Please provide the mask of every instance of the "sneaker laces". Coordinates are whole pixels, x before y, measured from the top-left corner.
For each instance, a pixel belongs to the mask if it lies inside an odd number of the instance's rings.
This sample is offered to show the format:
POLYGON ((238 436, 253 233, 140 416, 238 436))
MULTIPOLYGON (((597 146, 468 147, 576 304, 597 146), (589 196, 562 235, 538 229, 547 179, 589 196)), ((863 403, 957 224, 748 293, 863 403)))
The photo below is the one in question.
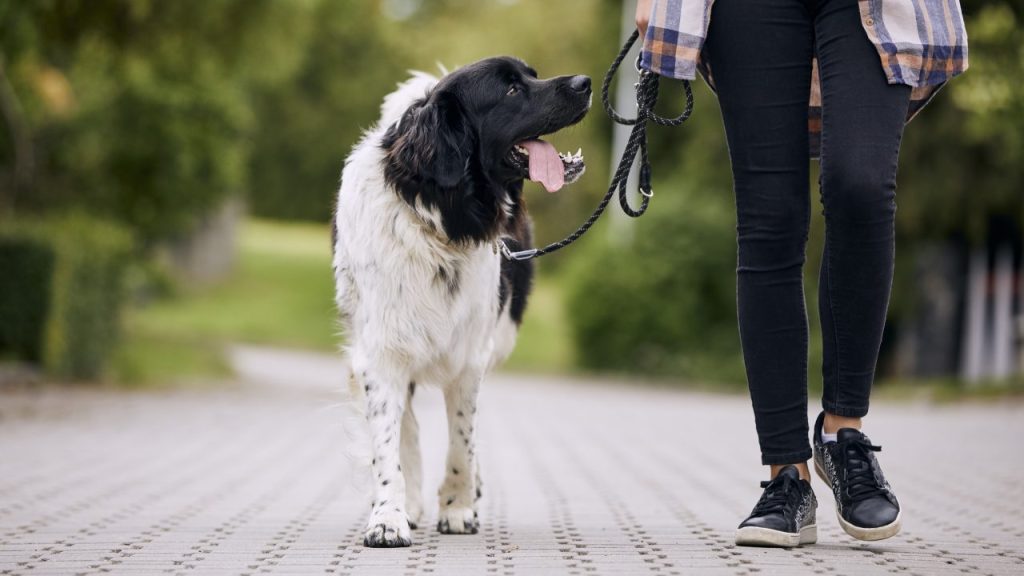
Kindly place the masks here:
POLYGON ((864 435, 860 439, 846 441, 842 447, 843 468, 847 483, 847 494, 853 502, 861 501, 878 496, 886 497, 887 493, 876 477, 872 465, 873 457, 872 453, 881 451, 881 446, 873 445, 864 435))
POLYGON ((760 486, 765 490, 752 512, 751 516, 761 516, 778 513, 783 513, 788 505, 794 504, 799 492, 794 480, 788 476, 779 475, 775 479, 768 481, 761 481, 760 486))

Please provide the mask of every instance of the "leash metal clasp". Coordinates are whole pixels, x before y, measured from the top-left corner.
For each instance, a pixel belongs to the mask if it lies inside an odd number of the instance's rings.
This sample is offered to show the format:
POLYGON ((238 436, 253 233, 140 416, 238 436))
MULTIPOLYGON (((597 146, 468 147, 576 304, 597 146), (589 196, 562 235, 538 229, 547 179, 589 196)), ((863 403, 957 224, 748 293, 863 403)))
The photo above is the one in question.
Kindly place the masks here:
POLYGON ((538 249, 534 248, 518 251, 512 251, 504 241, 505 240, 498 240, 498 244, 504 257, 509 260, 520 261, 527 260, 534 257, 537 253, 538 249))
POLYGON ((650 72, 642 67, 642 53, 639 53, 634 63, 635 70, 642 76, 649 74, 650 72))

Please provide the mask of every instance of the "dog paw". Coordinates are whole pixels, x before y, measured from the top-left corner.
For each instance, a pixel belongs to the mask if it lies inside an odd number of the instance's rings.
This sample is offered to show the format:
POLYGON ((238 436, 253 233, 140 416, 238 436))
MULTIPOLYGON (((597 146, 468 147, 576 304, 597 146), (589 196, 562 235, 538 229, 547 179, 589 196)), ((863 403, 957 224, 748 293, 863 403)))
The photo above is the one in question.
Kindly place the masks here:
POLYGON ((374 515, 371 519, 364 534, 363 544, 368 547, 381 548, 407 547, 411 545, 410 525, 404 514, 395 514, 386 515, 374 515))
POLYGON ((471 508, 449 507, 440 511, 438 525, 438 531, 443 534, 476 534, 479 530, 479 522, 476 511, 471 508))

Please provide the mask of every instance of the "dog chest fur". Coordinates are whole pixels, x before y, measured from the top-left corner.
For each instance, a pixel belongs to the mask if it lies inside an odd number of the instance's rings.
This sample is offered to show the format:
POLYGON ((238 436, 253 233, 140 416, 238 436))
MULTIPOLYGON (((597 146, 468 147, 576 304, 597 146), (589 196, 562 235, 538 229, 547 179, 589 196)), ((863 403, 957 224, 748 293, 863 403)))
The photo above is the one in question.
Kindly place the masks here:
POLYGON ((389 105, 397 109, 396 97, 405 92, 410 103, 427 89, 422 77, 418 77, 387 99, 381 126, 368 133, 350 155, 343 172, 335 223, 337 231, 334 259, 337 304, 343 318, 353 362, 363 356, 383 354, 403 360, 415 373, 409 377, 444 385, 443 379, 469 365, 483 370, 492 363, 494 332, 498 325, 500 258, 490 245, 453 246, 446 241, 438 217, 420 206, 415 212, 384 181, 381 170, 384 153, 378 144, 386 126, 389 105))

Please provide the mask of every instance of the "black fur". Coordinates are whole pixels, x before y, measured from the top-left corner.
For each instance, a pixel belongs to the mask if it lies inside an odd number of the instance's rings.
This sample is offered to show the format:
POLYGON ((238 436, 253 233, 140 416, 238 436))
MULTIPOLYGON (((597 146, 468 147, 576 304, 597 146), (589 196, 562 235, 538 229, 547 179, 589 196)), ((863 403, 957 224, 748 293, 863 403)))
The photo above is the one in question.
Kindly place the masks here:
MULTIPOLYGON (((528 296, 531 290, 534 271, 533 260, 518 261, 503 259, 501 266, 501 274, 499 290, 499 298, 500 304, 499 315, 509 306, 510 317, 517 325, 521 324, 527 303, 528 296)), ((517 221, 518 228, 510 231, 505 240, 509 248, 514 251, 526 249, 532 246, 532 232, 527 218, 522 218, 517 221)))

